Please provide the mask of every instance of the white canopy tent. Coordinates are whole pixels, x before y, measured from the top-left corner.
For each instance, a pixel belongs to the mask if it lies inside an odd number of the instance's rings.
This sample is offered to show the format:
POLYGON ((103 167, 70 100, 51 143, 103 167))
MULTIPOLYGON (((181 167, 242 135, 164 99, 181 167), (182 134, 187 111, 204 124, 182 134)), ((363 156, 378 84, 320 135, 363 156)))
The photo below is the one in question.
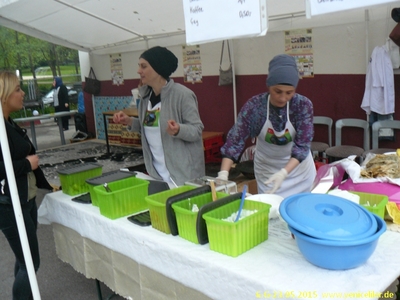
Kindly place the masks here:
MULTIPOLYGON (((172 0, 168 1, 150 0, 143 1, 121 0, 116 1, 104 0, 0 0, 0 25, 60 45, 94 54, 107 54, 142 50, 152 46, 159 45, 169 46, 185 44, 185 24, 182 0, 172 0)), ((279 31, 300 28, 312 28, 340 24, 365 22, 365 8, 360 8, 306 18, 306 1, 296 0, 267 0, 268 26, 268 31, 279 31)), ((400 6, 400 1, 393 1, 387 4, 372 5, 367 8, 370 21, 387 19, 393 7, 400 6)), ((376 2, 387 2, 392 0, 379 1, 376 2)))
MULTIPOLYGON (((0 0, 0 25, 49 42, 92 54, 108 54, 143 50, 156 45, 171 46, 186 44, 184 13, 182 0, 171 0, 167 1, 153 0, 137 1, 125 0, 0 0)), ((387 20, 392 9, 400 5, 400 1, 375 1, 391 3, 376 5, 306 18, 306 1, 296 0, 267 0, 268 26, 268 31, 280 31, 301 28, 311 28, 332 26, 340 24, 360 23, 387 20)), ((18 194, 12 172, 8 172, 14 206, 19 204, 18 194)), ((30 276, 35 299, 41 299, 34 276, 33 266, 29 266, 28 271, 30 276)), ((0 134, 3 138, 0 144, 7 145, 4 120, 0 117, 0 134)), ((20 212, 16 210, 16 219, 22 219, 20 212)), ((27 246, 26 235, 22 234, 24 245, 27 246)), ((2 147, 3 153, 8 151, 8 147, 2 147)), ((10 155, 3 155, 11 161, 10 155)), ((20 223, 20 231, 24 229, 20 223)), ((7 170, 13 168, 8 165, 7 170)))

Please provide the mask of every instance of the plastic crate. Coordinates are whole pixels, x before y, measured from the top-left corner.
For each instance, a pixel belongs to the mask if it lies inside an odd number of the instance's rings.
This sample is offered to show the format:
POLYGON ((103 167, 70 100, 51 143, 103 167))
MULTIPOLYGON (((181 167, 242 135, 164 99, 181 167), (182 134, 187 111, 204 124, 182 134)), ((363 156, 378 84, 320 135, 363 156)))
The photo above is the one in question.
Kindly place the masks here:
POLYGON ((152 223, 152 227, 158 230, 167 234, 171 233, 168 222, 166 212, 166 203, 168 198, 191 190, 196 187, 190 186, 182 186, 173 189, 151 195, 147 196, 145 199, 147 203, 149 208, 151 221, 152 223))
POLYGON ((112 192, 107 192, 102 185, 95 186, 94 191, 97 195, 97 202, 101 214, 107 218, 114 219, 122 217, 145 210, 148 208, 145 198, 148 194, 148 189, 149 181, 133 177, 123 179, 108 183, 108 186, 112 192))
POLYGON ((207 137, 206 135, 203 139, 203 144, 204 150, 207 150, 213 148, 219 148, 224 144, 223 137, 223 133, 215 133, 215 135, 213 136, 207 137))
POLYGON ((270 205, 265 203, 248 200, 244 201, 243 209, 248 210, 257 210, 257 212, 236 222, 229 222, 223 220, 239 210, 241 200, 237 200, 205 213, 203 216, 206 222, 209 242, 211 250, 234 257, 236 257, 268 239, 268 226, 270 205))
POLYGON ((109 183, 115 181, 123 179, 130 177, 134 177, 136 173, 130 172, 125 172, 118 170, 117 171, 113 171, 105 173, 100 176, 92 178, 87 179, 86 182, 88 184, 91 201, 94 206, 98 206, 97 195, 94 191, 94 187, 98 185, 101 185, 105 183, 109 183))
POLYGON ((86 184, 86 179, 98 176, 102 174, 102 165, 94 163, 86 163, 82 164, 71 166, 57 171, 58 172, 63 193, 73 196, 87 192, 89 192, 89 187, 87 183, 86 184))
MULTIPOLYGON (((199 244, 196 226, 198 211, 192 211, 193 205, 196 204, 199 209, 204 205, 208 203, 212 202, 212 193, 210 192, 195 197, 172 204, 176 217, 179 235, 183 238, 194 243, 199 244)), ((229 195, 225 193, 217 192, 217 199, 220 199, 229 195)))
POLYGON ((375 194, 359 192, 349 191, 349 192, 357 195, 361 198, 360 199, 359 203, 365 208, 372 213, 384 219, 385 213, 386 204, 388 203, 388 196, 379 194, 375 194))
POLYGON ((219 147, 216 147, 204 150, 205 163, 214 162, 221 162, 222 158, 221 156, 220 149, 221 146, 217 146, 219 147))

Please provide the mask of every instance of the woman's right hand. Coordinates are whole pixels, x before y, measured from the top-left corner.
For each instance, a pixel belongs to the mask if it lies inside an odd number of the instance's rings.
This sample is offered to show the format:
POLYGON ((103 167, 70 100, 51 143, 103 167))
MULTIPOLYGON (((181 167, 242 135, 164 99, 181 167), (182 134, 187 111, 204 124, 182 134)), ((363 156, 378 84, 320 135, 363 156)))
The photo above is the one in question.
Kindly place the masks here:
POLYGON ((132 123, 132 121, 130 117, 125 113, 121 111, 119 111, 113 115, 113 122, 119 124, 127 125, 131 125, 132 123))
POLYGON ((38 155, 29 155, 25 158, 30 162, 31 168, 32 170, 36 170, 38 168, 39 164, 39 159, 38 155))

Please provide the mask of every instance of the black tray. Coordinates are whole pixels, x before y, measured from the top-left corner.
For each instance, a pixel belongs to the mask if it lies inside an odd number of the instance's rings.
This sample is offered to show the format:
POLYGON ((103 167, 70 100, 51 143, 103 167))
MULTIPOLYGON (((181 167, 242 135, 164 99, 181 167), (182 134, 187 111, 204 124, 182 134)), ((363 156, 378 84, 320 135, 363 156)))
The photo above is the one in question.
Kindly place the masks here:
POLYGON ((166 181, 154 180, 146 180, 149 181, 148 190, 148 195, 156 194, 157 193, 168 190, 170 189, 168 183, 164 182, 166 181))
POLYGON ((102 165, 95 163, 81 163, 78 165, 74 165, 70 167, 67 167, 63 169, 57 170, 58 173, 64 175, 69 175, 74 174, 85 171, 92 170, 97 168, 102 167, 102 165))
POLYGON ((87 204, 91 204, 92 203, 90 193, 86 193, 81 195, 80 195, 71 199, 73 201, 79 203, 87 204))
POLYGON ((227 204, 236 200, 241 199, 242 195, 242 193, 236 193, 209 203, 208 203, 204 205, 200 208, 197 216, 196 227, 197 235, 199 244, 203 245, 204 244, 208 243, 208 236, 206 224, 204 219, 203 218, 203 214, 204 214, 223 205, 227 204))
POLYGON ((175 212, 174 211, 172 207, 173 203, 181 201, 191 197, 197 196, 206 193, 211 192, 211 188, 209 185, 205 185, 183 193, 169 197, 166 202, 166 213, 167 219, 171 233, 171 234, 175 236, 178 235, 178 231, 175 212))
POLYGON ((137 174, 134 172, 128 172, 130 171, 124 172, 125 171, 115 170, 117 171, 113 171, 107 172, 99 176, 87 179, 86 183, 93 185, 102 185, 102 184, 111 182, 131 177, 135 176, 137 174))

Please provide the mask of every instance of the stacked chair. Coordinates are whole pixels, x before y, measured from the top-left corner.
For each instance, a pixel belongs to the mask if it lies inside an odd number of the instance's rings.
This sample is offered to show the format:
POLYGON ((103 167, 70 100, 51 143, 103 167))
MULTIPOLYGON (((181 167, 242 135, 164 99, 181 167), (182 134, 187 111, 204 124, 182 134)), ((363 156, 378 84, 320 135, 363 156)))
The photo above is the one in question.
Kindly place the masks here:
POLYGON ((318 116, 314 116, 313 120, 313 124, 316 125, 325 125, 327 126, 328 134, 328 143, 313 140, 311 143, 311 150, 313 154, 316 152, 318 153, 318 159, 316 160, 321 161, 326 160, 325 150, 332 146, 332 131, 333 121, 330 117, 318 116))
POLYGON ((370 150, 365 151, 363 155, 365 157, 368 153, 381 154, 388 152, 395 152, 396 150, 397 149, 385 148, 379 148, 379 133, 381 129, 387 129, 400 130, 400 120, 384 120, 382 121, 377 121, 372 124, 372 149, 370 150))
POLYGON ((360 119, 348 118, 337 120, 335 124, 335 146, 329 148, 325 150, 329 163, 335 161, 346 158, 352 155, 356 155, 358 162, 361 162, 363 157, 364 152, 370 150, 370 138, 369 125, 368 121, 360 119), (345 127, 350 127, 363 129, 363 148, 357 146, 351 145, 342 145, 342 129, 345 127))

